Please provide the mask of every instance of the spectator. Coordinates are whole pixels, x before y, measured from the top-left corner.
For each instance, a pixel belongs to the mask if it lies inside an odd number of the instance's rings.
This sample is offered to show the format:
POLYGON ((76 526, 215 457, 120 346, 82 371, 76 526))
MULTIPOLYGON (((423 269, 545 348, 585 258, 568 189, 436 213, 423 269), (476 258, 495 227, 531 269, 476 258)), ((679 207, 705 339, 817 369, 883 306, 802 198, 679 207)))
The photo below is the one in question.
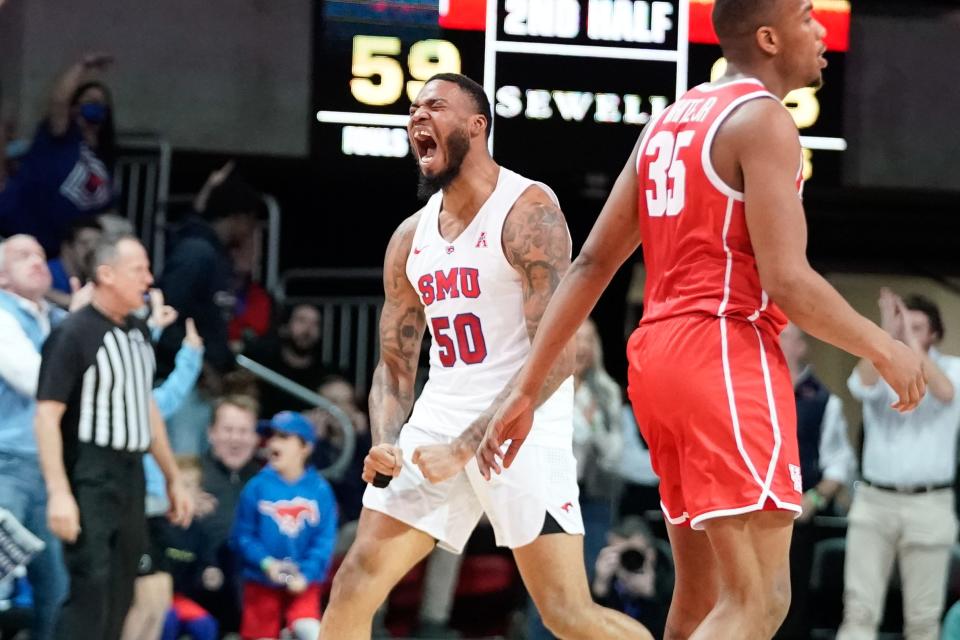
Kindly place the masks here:
MULTIPOLYGON (((205 539, 204 532, 200 524, 205 516, 198 513, 196 518, 187 529, 176 528, 167 523, 161 523, 161 545, 167 568, 172 576, 174 592, 172 615, 167 615, 163 628, 162 638, 174 640, 186 635, 193 640, 216 640, 219 632, 219 626, 213 616, 194 601, 192 596, 204 590, 203 576, 207 568, 215 565, 216 559, 210 553, 211 548, 205 539)), ((198 495, 201 490, 201 470, 199 458, 178 455, 177 464, 187 490, 198 495)), ((154 638, 159 636, 155 633, 149 636, 139 636, 154 638)))
POLYGON ((44 299, 51 282, 42 247, 30 236, 18 235, 0 243, 0 504, 47 545, 28 566, 28 575, 34 591, 35 614, 33 620, 32 637, 38 640, 48 640, 52 637, 53 625, 67 590, 67 575, 63 565, 61 544, 46 526, 47 495, 39 468, 33 425, 36 408, 37 381, 41 364, 41 348, 51 329, 67 316, 65 312, 48 304, 44 299))
MULTIPOLYGON (((613 521, 614 507, 620 488, 619 466, 623 447, 621 422, 623 403, 621 389, 604 369, 602 345, 595 324, 589 317, 576 332, 576 358, 574 372, 573 450, 577 461, 578 482, 580 489, 580 507, 584 525, 584 559, 589 581, 593 578, 594 567, 613 521)), ((528 604, 528 635, 531 640, 548 640, 555 637, 546 628, 532 600, 528 604)))
MULTIPOLYGON (((331 372, 321 364, 318 346, 320 341, 321 317, 319 309, 310 304, 299 304, 288 308, 275 337, 267 337, 252 344, 246 353, 250 358, 309 389, 316 389, 331 372)), ((310 406, 269 384, 262 381, 259 385, 261 416, 270 416, 284 409, 307 410, 310 406)))
POLYGON ((580 500, 585 529, 584 553, 589 575, 613 521, 613 504, 619 490, 619 464, 622 453, 622 394, 620 388, 604 369, 602 359, 602 347, 596 326, 589 318, 576 333, 576 362, 574 372, 575 393, 574 406, 574 452, 578 462, 578 477, 581 489, 580 500))
MULTIPOLYGON (((173 579, 168 571, 163 545, 167 528, 165 514, 170 509, 163 474, 154 457, 148 454, 143 457, 146 487, 145 514, 147 518, 147 546, 141 558, 134 587, 134 599, 125 621, 121 638, 125 640, 160 637, 173 594, 173 579)), ((172 375, 152 392, 161 416, 165 419, 177 410, 197 381, 201 368, 203 344, 190 318, 186 322, 187 332, 183 345, 177 355, 177 363, 172 375)), ((159 290, 153 289, 151 293, 152 312, 148 324, 155 335, 177 318, 176 312, 166 305, 159 290)), ((205 502, 197 492, 194 500, 198 517, 205 502)))
MULTIPOLYGON (((362 497, 367 484, 361 479, 363 460, 371 445, 371 437, 368 418, 364 410, 360 408, 360 402, 353 385, 342 376, 334 374, 327 377, 317 389, 318 393, 342 411, 351 422, 356 437, 353 457, 341 476, 330 480, 338 502, 340 521, 346 523, 358 520, 362 506, 362 497)), ((306 414, 314 425, 318 440, 312 456, 314 467, 324 469, 334 462, 344 444, 342 429, 338 421, 327 411, 317 408, 306 414)))
POLYGON ((202 577, 202 591, 193 594, 196 601, 219 621, 224 631, 238 631, 240 623, 241 582, 235 558, 228 544, 240 495, 245 485, 260 469, 254 458, 260 439, 256 432, 258 408, 255 398, 244 395, 229 395, 217 401, 208 433, 210 448, 201 459, 201 485, 204 492, 212 496, 215 502, 214 510, 198 522, 207 546, 205 556, 214 560, 204 569, 202 577))
POLYGON ((816 376, 806 360, 808 348, 806 335, 792 322, 781 334, 780 343, 794 383, 797 414, 797 427, 803 495, 803 512, 795 522, 790 550, 791 574, 791 605, 786 619, 776 637, 785 639, 808 640, 811 630, 807 603, 816 537, 812 519, 815 515, 832 507, 836 496, 849 485, 855 463, 853 451, 848 439, 846 422, 841 399, 830 392, 816 376))
POLYGON ((96 72, 105 70, 112 62, 112 56, 101 53, 90 53, 68 69, 57 81, 51 97, 47 116, 38 127, 30 149, 22 159, 17 173, 8 177, 5 188, 0 194, 0 236, 26 232, 35 236, 49 256, 57 256, 72 220, 102 211, 110 207, 113 199, 111 176, 116 146, 110 93, 106 86, 93 78, 96 72))
POLYGON ((115 236, 128 235, 135 235, 135 231, 133 225, 128 218, 123 217, 113 210, 111 210, 97 216, 97 220, 101 227, 103 234, 115 236))
POLYGON ((941 640, 960 640, 960 601, 956 601, 950 608, 944 618, 942 634, 941 640))
MULTIPOLYGON (((206 361, 221 375, 234 367, 234 359, 228 343, 227 323, 234 310, 232 252, 249 241, 255 230, 262 201, 259 194, 232 174, 232 163, 212 173, 195 201, 195 209, 171 240, 171 248, 160 284, 170 303, 184 316, 193 317, 206 345, 206 361)), ((181 321, 166 330, 158 346, 158 367, 162 377, 172 368, 173 357, 183 338, 184 328, 181 321)))
POLYGON ((273 301, 269 294, 254 277, 257 267, 256 263, 260 255, 257 244, 260 239, 257 235, 251 235, 230 250, 233 269, 232 288, 235 301, 228 326, 228 337, 232 348, 236 351, 242 350, 244 344, 267 334, 272 326, 273 314, 273 301))
POLYGON ((0 507, 0 586, 8 584, 24 573, 26 566, 37 553, 43 549, 44 543, 20 523, 10 511, 0 507))
POLYGON ((304 416, 293 412, 283 412, 273 417, 266 429, 269 463, 243 490, 231 539, 232 546, 242 559, 244 582, 242 638, 278 638, 284 625, 300 640, 317 640, 319 629, 321 582, 325 579, 332 555, 337 531, 337 514, 332 489, 316 471, 305 467, 315 440, 313 426, 304 416))
POLYGON ((673 590, 673 573, 669 555, 659 551, 655 540, 646 524, 637 516, 628 516, 608 534, 608 546, 602 549, 597 558, 592 590, 595 600, 604 606, 620 611, 639 621, 658 638, 663 634, 671 595, 673 590))
POLYGON ((36 435, 40 461, 48 494, 48 525, 53 533, 67 544, 64 553, 70 578, 69 595, 58 622, 58 636, 63 639, 74 637, 78 629, 90 640, 118 638, 130 602, 140 554, 144 546, 144 477, 141 454, 149 448, 167 479, 173 521, 188 525, 193 506, 179 479, 161 416, 152 398, 153 356, 148 327, 131 313, 140 308, 152 279, 145 249, 134 237, 103 238, 91 254, 93 293, 92 303, 71 315, 54 329, 43 348, 37 395, 36 435))
POLYGON ((621 411, 623 446, 619 468, 619 475, 623 482, 617 519, 621 519, 629 515, 642 515, 648 511, 661 511, 659 491, 659 478, 653 468, 649 449, 641 434, 631 406, 627 402, 621 411))
POLYGON ((70 279, 77 279, 75 286, 86 283, 90 278, 85 269, 89 259, 89 254, 101 236, 102 228, 97 218, 88 216, 75 219, 70 223, 68 234, 62 243, 59 257, 48 261, 48 265, 53 279, 51 291, 47 295, 49 300, 64 308, 69 307, 73 290, 70 279))
POLYGON ((934 302, 916 294, 905 301, 885 287, 879 301, 882 328, 922 356, 928 391, 917 408, 904 414, 891 408, 898 398, 870 363, 862 359, 847 381, 852 395, 863 403, 864 435, 861 483, 850 510, 846 549, 843 623, 837 636, 839 640, 856 640, 876 637, 894 559, 899 557, 905 637, 912 639, 936 638, 945 602, 949 553, 958 535, 953 486, 957 464, 957 436, 960 425, 960 358, 940 354, 936 347, 945 335, 940 311, 934 302))
POLYGON ((464 554, 454 554, 437 545, 427 557, 423 580, 423 588, 419 613, 419 624, 414 633, 416 638, 454 640, 463 637, 458 631, 449 626, 464 554))

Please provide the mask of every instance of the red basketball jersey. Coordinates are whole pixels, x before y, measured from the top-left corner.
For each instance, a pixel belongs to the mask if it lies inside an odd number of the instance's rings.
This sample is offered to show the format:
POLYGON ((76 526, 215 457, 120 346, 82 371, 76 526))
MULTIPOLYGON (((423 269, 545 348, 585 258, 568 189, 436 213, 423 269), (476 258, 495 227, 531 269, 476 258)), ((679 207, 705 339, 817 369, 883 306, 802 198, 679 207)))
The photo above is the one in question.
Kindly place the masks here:
MULTIPOLYGON (((644 258, 647 273, 642 324, 688 314, 702 314, 746 320, 778 334, 785 325, 786 317, 768 298, 762 288, 745 218, 744 195, 723 182, 711 164, 711 145, 720 125, 739 106, 753 99, 776 99, 757 79, 743 79, 719 85, 701 85, 690 90, 655 118, 645 133, 637 157, 639 213, 644 258)), ((802 192, 802 157, 797 179, 798 193, 802 192)))

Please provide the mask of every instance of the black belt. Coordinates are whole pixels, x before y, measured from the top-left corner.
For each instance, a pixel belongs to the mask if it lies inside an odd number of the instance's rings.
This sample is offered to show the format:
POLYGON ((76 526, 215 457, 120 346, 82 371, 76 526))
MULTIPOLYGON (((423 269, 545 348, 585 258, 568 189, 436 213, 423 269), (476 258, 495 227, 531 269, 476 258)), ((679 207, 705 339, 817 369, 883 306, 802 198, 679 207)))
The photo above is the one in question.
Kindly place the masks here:
POLYGON ((913 495, 918 494, 922 494, 939 490, 950 489, 954 487, 953 483, 908 486, 906 485, 887 485, 864 480, 863 483, 866 485, 879 490, 913 495))

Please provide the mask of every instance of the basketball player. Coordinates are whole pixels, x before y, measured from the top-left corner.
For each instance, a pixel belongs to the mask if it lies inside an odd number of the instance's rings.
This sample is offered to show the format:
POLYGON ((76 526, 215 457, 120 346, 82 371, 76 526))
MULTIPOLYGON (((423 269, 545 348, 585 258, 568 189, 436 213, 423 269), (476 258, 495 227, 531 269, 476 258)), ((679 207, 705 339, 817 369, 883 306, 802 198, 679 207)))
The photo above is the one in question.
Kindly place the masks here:
POLYGON ((373 378, 369 404, 374 444, 364 462, 363 479, 372 483, 377 473, 392 477, 386 488, 367 487, 356 539, 334 579, 330 604, 322 620, 321 637, 350 640, 370 638, 372 617, 395 584, 437 545, 459 554, 483 513, 491 520, 498 544, 512 549, 525 583, 548 628, 560 638, 590 640, 651 639, 648 631, 627 616, 592 603, 583 562, 583 523, 579 512, 575 460, 572 453, 572 351, 563 344, 556 364, 546 370, 534 434, 511 470, 489 483, 482 478, 473 456, 492 414, 482 413, 522 364, 547 303, 569 265, 572 241, 552 190, 495 164, 486 146, 491 118, 489 102, 480 85, 460 74, 442 74, 429 79, 411 106, 408 134, 420 171, 421 194, 433 193, 425 207, 401 224, 388 245, 384 268, 385 302, 380 322, 381 359, 373 378), (429 380, 414 405, 415 377, 424 327, 429 325, 432 339, 429 380))
POLYGON ((802 160, 796 125, 780 101, 792 89, 820 85, 825 29, 811 16, 811 0, 716 0, 712 19, 729 66, 721 79, 694 88, 650 122, 622 172, 590 236, 548 306, 529 356, 477 453, 485 476, 516 463, 539 426, 530 424, 542 379, 620 266, 642 240, 647 274, 643 320, 628 343, 629 394, 660 479, 660 493, 676 564, 676 585, 665 638, 770 639, 784 618, 790 600, 788 554, 793 518, 801 512, 801 485, 792 384, 777 338, 788 317, 806 332, 873 363, 898 394, 897 410, 910 411, 924 395, 925 381, 919 357, 855 311, 805 260, 806 228, 800 195, 802 160))

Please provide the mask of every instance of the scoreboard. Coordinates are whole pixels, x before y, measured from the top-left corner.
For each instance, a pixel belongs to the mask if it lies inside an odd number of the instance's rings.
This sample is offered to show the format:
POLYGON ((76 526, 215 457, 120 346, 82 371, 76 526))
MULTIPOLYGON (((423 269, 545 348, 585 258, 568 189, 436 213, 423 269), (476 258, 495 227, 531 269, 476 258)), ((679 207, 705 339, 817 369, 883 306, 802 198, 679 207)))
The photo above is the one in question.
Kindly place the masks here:
POLYGON ((569 172, 584 175, 617 175, 644 124, 676 98, 686 83, 686 3, 679 0, 622 3, 574 0, 501 0, 487 3, 486 25, 496 25, 485 30, 483 84, 494 103, 493 153, 501 162, 531 176, 543 171, 544 157, 566 164, 569 172))
MULTIPOLYGON (((483 84, 495 113, 490 147, 498 161, 532 177, 567 176, 603 187, 619 172, 644 124, 690 87, 722 74, 725 66, 710 23, 711 0, 328 0, 323 5, 318 58, 324 83, 315 90, 317 126, 314 138, 314 154, 348 171, 361 158, 366 171, 374 157, 384 172, 401 163, 412 165, 405 129, 409 105, 428 77, 441 72, 462 72, 483 84)), ((848 42, 850 8, 847 0, 815 0, 815 14, 827 28, 828 62, 824 88, 794 91, 784 100, 799 128, 807 162, 805 175, 818 178, 815 184, 839 183, 840 155, 846 147, 842 124, 844 57, 848 42)))

